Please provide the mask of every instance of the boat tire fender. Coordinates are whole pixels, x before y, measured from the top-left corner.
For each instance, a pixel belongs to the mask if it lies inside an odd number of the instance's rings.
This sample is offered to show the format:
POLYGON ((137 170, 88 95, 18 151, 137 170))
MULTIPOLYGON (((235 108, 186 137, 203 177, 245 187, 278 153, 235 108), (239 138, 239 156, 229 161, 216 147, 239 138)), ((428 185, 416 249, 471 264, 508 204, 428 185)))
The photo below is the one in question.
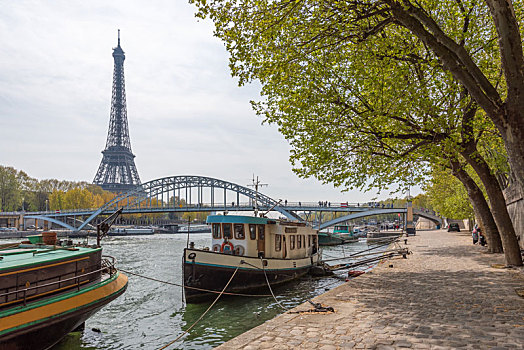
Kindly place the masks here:
POLYGON ((240 245, 236 245, 234 248, 235 255, 242 256, 244 255, 245 250, 243 246, 239 244, 240 245))

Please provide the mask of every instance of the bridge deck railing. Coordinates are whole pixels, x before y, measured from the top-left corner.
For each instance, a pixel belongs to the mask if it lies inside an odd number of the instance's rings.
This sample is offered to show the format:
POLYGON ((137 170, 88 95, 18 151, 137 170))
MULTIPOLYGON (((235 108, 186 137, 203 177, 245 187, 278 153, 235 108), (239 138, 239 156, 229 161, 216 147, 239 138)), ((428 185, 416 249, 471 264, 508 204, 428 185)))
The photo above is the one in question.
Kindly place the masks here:
MULTIPOLYGON (((386 209, 400 209, 400 207, 394 207, 391 205, 376 205, 372 203, 324 203, 320 204, 316 202, 288 202, 286 203, 281 203, 280 207, 290 210, 301 211, 306 211, 311 210, 320 211, 324 210, 328 211, 333 210, 347 211, 354 210, 364 210, 377 208, 386 209)), ((132 206, 124 206, 125 209, 135 212, 141 209, 145 211, 159 211, 171 208, 181 211, 191 211, 191 209, 197 209, 201 211, 206 208, 211 211, 224 209, 229 210, 236 208, 250 209, 254 208, 253 203, 247 202, 232 202, 228 203, 214 203, 214 207, 211 203, 190 203, 178 204, 164 203, 164 205, 132 206)), ((70 209, 54 210, 30 212, 26 211, 0 212, 0 216, 29 215, 56 216, 79 215, 87 215, 94 212, 99 208, 85 208, 83 209, 70 209)), ((436 216, 439 216, 435 211, 424 208, 413 208, 425 213, 436 216)), ((266 206, 259 206, 260 209, 268 210, 266 206)), ((111 208, 106 211, 112 211, 111 208)))

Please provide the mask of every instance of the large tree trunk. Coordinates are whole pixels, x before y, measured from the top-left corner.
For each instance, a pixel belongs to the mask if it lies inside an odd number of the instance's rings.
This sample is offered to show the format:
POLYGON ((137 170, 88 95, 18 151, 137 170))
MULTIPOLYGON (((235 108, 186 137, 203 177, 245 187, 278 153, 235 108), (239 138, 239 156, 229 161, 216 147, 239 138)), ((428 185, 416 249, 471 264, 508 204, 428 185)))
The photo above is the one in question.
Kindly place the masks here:
POLYGON ((497 31, 498 43, 507 89, 507 96, 503 110, 503 114, 498 116, 494 115, 489 115, 500 132, 505 144, 514 181, 515 180, 524 194, 524 79, 524 57, 519 23, 516 17, 512 2, 507 0, 486 0, 497 31))
POLYGON ((516 266, 522 266, 523 263, 517 238, 512 221, 507 210, 505 199, 499 184, 495 176, 491 173, 490 168, 478 152, 466 148, 460 153, 472 167, 479 176, 486 189, 491 207, 491 212, 500 234, 505 255, 506 264, 516 266))
POLYGON ((511 170, 512 173, 511 180, 516 182, 520 188, 522 193, 524 193, 524 98, 521 98, 523 104, 517 108, 523 108, 519 111, 516 111, 507 118, 508 122, 506 128, 497 127, 501 133, 505 146, 507 152, 511 170))
POLYGON ((473 209, 478 220, 480 221, 481 227, 486 236, 488 243, 488 248, 491 253, 503 253, 503 247, 501 238, 489 207, 481 190, 475 182, 464 169, 460 166, 459 162, 453 161, 451 163, 453 175, 459 179, 465 187, 471 202, 473 209))

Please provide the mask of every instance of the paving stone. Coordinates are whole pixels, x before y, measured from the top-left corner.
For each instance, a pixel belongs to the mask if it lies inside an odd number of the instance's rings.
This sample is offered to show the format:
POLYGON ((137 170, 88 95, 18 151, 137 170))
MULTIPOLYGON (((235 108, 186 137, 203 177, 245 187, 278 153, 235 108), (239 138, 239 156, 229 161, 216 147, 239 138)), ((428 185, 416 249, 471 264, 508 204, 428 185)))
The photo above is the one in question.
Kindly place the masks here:
POLYGON ((401 348, 410 348, 412 347, 412 343, 405 340, 394 341, 394 345, 401 348))
POLYGON ((321 350, 337 350, 337 347, 333 345, 324 345, 319 348, 321 350))
POLYGON ((395 350, 395 347, 388 345, 378 344, 380 345, 375 346, 374 349, 379 350, 395 350))
POLYGON ((264 342, 268 342, 273 340, 275 338, 272 336, 266 336, 268 335, 264 336, 258 339, 259 341, 264 342))

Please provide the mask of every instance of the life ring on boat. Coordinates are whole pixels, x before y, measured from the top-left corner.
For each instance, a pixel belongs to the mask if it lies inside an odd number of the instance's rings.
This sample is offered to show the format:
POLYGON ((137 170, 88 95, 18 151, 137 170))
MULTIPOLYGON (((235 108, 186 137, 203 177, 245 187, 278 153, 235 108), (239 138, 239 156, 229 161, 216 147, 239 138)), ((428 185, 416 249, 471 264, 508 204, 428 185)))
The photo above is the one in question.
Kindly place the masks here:
POLYGON ((228 241, 224 241, 221 246, 220 251, 221 252, 230 254, 234 251, 233 250, 234 247, 232 243, 228 241))
POLYGON ((241 245, 236 245, 234 248, 234 255, 241 256, 243 256, 245 251, 244 247, 241 245))
POLYGON ((213 252, 217 252, 221 251, 221 247, 220 244, 214 244, 212 247, 213 252))

